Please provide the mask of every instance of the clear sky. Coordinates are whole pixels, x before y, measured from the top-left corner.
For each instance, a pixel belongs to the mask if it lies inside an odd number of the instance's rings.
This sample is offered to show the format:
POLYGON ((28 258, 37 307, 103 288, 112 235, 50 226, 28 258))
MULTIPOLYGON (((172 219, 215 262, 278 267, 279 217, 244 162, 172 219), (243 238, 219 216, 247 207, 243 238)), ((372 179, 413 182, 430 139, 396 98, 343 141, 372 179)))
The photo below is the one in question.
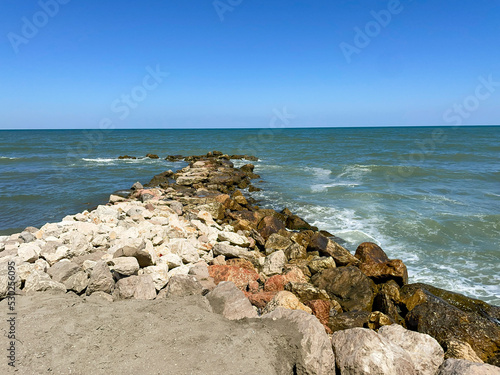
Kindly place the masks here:
POLYGON ((163 128, 268 127, 275 110, 295 115, 288 125, 295 127, 334 126, 441 125, 500 124, 500 0, 412 0, 373 1, 369 0, 145 0, 141 1, 53 0, 30 1, 0 0, 0 128, 97 128, 110 123, 117 128, 163 128))

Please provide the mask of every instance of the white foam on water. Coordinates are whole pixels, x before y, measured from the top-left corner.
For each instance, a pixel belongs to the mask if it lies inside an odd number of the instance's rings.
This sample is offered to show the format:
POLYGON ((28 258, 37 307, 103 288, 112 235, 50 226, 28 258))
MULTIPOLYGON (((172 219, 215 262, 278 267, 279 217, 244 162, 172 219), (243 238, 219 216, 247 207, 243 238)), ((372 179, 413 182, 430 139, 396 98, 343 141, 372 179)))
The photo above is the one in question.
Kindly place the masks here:
POLYGON ((304 171, 312 173, 316 178, 325 178, 329 177, 332 173, 332 171, 324 168, 316 167, 307 167, 303 169, 305 170, 304 171))
POLYGON ((104 158, 94 158, 96 159, 90 158, 82 158, 83 161, 89 162, 102 163, 107 163, 114 162, 118 159, 104 158))
POLYGON ((0 159, 9 160, 16 160, 21 158, 16 157, 12 157, 0 156, 0 159))
POLYGON ((322 184, 315 184, 311 185, 311 190, 313 193, 324 192, 328 190, 329 188, 342 187, 352 187, 359 186, 359 184, 358 183, 340 182, 336 182, 338 183, 322 184))

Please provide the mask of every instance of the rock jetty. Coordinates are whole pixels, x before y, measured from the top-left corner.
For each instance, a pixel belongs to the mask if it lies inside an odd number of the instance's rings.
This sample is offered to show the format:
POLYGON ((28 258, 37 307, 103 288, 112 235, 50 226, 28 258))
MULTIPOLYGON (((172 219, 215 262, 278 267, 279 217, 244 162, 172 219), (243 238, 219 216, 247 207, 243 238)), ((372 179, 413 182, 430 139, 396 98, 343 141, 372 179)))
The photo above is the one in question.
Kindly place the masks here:
MULTIPOLYGON (((278 322, 297 334, 298 349, 292 365, 281 373, 299 374, 500 374, 500 308, 462 295, 425 284, 408 284, 408 272, 402 260, 392 259, 375 243, 361 243, 353 254, 341 245, 338 238, 309 224, 286 208, 280 211, 259 207, 250 193, 259 189, 251 184, 258 176, 250 163, 237 168, 230 159, 259 160, 245 155, 229 155, 214 151, 204 155, 183 157, 179 155, 166 156, 169 161, 185 160, 189 165, 179 170, 160 173, 144 186, 139 183, 133 185, 128 196, 111 195, 108 204, 99 206, 94 210, 68 216, 58 223, 49 223, 39 228, 27 227, 23 232, 0 238, 0 300, 13 294, 26 295, 42 292, 69 293, 78 296, 113 301, 128 300, 160 300, 174 297, 203 296, 212 311, 230 320, 278 322), (7 265, 15 262, 15 275, 9 274, 7 265)), ((149 153, 148 158, 160 158, 149 153)))

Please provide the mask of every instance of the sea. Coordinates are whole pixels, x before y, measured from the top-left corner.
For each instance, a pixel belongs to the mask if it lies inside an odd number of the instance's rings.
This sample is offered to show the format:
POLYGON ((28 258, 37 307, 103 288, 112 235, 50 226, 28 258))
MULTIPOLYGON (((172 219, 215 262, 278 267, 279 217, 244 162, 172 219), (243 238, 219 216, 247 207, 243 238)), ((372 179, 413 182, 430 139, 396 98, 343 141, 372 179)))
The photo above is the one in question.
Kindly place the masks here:
MULTIPOLYGON (((197 155, 216 150, 229 154, 249 154, 259 157, 254 170, 262 177, 254 183, 263 190, 251 194, 262 206, 280 210, 286 207, 309 222, 345 240, 345 245, 352 253, 364 240, 380 244, 390 258, 402 259, 408 267, 411 282, 428 283, 500 306, 500 127, 391 127, 286 129, 277 127, 262 129, 126 130, 46 130, 0 131, 0 236, 18 232, 29 226, 39 227, 48 222, 58 222, 66 215, 84 211, 106 202, 111 193, 130 188, 136 181, 147 183, 155 174, 184 167, 186 162, 169 162, 163 159, 168 155, 197 155), (134 160, 118 160, 118 156, 128 154, 139 158, 134 160), (144 156, 149 153, 160 155, 160 159, 153 160, 144 156)), ((238 167, 248 162, 236 160, 238 167)))

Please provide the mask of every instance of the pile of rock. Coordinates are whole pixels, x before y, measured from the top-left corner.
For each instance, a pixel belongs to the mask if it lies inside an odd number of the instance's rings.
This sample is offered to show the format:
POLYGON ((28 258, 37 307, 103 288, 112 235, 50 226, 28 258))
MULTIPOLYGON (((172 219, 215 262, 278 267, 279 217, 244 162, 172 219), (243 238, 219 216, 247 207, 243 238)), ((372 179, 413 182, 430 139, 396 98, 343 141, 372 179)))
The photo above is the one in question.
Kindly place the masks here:
MULTIPOLYGON (((279 212, 258 207, 247 193, 256 190, 250 180, 258 178, 251 163, 236 169, 230 159, 257 159, 243 155, 228 155, 215 151, 206 155, 185 157, 190 165, 176 172, 168 171, 155 176, 146 186, 136 182, 127 198, 112 195, 108 204, 91 211, 65 217, 62 222, 47 224, 40 228, 27 228, 22 233, 0 238, 0 300, 9 294, 9 281, 14 281, 18 293, 49 291, 68 292, 112 301, 131 298, 144 300, 196 294, 205 295, 214 311, 230 319, 261 318, 286 321, 302 335, 302 349, 296 365, 296 373, 313 374, 334 374, 336 368, 342 373, 366 373, 465 374, 499 370, 485 363, 500 366, 500 308, 425 284, 408 284, 407 269, 401 260, 390 259, 380 247, 373 243, 360 244, 354 255, 338 243, 336 237, 309 224, 286 208, 279 212), (7 264, 13 261, 17 265, 14 280, 7 272, 7 264)), ((166 158, 178 160, 179 155, 166 158)))

